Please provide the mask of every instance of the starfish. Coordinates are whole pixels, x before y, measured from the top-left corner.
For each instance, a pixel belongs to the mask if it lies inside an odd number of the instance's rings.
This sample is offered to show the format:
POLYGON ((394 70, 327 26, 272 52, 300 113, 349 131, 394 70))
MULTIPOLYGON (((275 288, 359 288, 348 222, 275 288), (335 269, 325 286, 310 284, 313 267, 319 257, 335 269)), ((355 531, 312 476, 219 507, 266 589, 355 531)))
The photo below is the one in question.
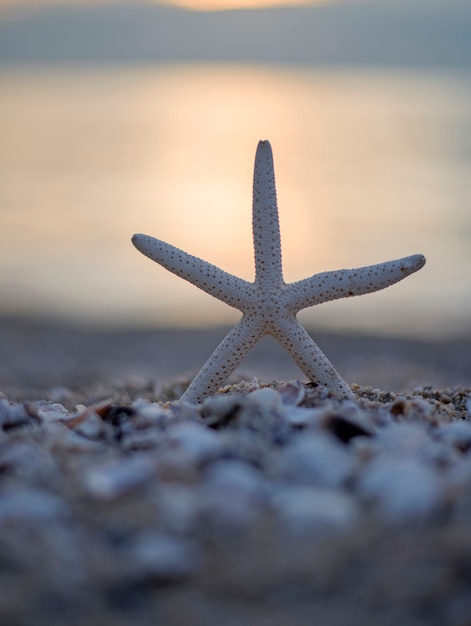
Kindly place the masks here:
POLYGON ((302 309, 336 299, 375 292, 395 283, 423 267, 426 258, 419 254, 366 267, 323 272, 287 285, 283 279, 280 233, 272 151, 269 141, 260 141, 256 152, 253 185, 253 236, 255 256, 255 282, 249 282, 226 272, 214 265, 162 241, 143 234, 135 234, 132 240, 136 248, 147 257, 209 294, 242 312, 242 318, 217 347, 180 399, 193 404, 202 402, 206 396, 214 394, 262 336, 270 334, 282 345, 309 380, 327 387, 342 396, 353 397, 351 389, 296 318, 297 313, 302 309))

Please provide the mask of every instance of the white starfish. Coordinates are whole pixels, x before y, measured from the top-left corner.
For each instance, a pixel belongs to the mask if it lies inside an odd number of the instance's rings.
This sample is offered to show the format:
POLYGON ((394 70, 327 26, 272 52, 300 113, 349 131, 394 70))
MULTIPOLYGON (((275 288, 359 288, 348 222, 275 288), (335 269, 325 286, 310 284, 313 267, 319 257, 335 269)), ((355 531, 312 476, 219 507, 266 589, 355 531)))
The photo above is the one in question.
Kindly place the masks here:
POLYGON ((269 334, 280 342, 309 380, 326 386, 347 397, 353 395, 348 385, 340 376, 320 349, 296 319, 296 314, 304 308, 341 298, 374 292, 397 282, 421 268, 425 262, 423 255, 415 255, 392 261, 355 269, 323 272, 287 285, 283 280, 280 235, 272 151, 268 141, 261 141, 258 145, 255 160, 253 188, 253 233, 255 256, 255 281, 251 283, 228 273, 205 261, 148 235, 136 234, 132 240, 137 249, 149 258, 213 296, 242 312, 242 318, 216 348, 181 398, 190 403, 198 403, 218 389, 262 336, 269 334))

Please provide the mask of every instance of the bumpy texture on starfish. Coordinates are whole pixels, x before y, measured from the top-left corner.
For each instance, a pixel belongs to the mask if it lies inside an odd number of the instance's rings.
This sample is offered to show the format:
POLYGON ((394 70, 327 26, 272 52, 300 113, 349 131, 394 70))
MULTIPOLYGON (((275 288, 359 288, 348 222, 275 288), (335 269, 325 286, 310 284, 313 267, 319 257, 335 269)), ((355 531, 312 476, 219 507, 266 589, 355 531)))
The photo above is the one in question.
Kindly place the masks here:
POLYGON ((349 387, 313 340, 296 319, 296 314, 304 308, 341 298, 369 293, 380 290, 397 282, 421 268, 426 260, 421 254, 375 265, 354 269, 323 272, 290 284, 284 282, 282 272, 281 246, 272 151, 268 141, 260 141, 256 152, 253 187, 253 233, 255 256, 255 281, 251 283, 228 273, 205 261, 148 235, 136 234, 132 240, 137 249, 149 258, 213 296, 242 312, 242 318, 217 347, 180 399, 190 403, 198 403, 218 389, 262 336, 269 334, 279 341, 309 380, 325 386, 347 397, 353 396, 349 387))

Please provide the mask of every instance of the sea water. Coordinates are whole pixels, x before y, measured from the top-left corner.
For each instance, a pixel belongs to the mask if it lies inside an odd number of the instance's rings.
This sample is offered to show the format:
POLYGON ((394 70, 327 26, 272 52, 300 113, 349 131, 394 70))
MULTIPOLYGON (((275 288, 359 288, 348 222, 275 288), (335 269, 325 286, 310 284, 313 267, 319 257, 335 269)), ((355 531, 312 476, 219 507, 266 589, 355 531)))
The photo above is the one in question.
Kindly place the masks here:
POLYGON ((119 325, 200 325, 233 323, 241 315, 151 262, 131 246, 132 233, 141 232, 163 239, 248 280, 254 280, 251 213, 253 162, 257 141, 268 138, 273 146, 278 195, 285 281, 296 280, 326 270, 362 266, 421 252, 428 258, 423 270, 381 293, 317 306, 300 314, 304 324, 328 329, 422 336, 450 336, 471 333, 471 77, 470 73, 287 68, 214 64, 100 68, 23 68, 0 71, 0 314, 40 315, 108 327, 119 325))

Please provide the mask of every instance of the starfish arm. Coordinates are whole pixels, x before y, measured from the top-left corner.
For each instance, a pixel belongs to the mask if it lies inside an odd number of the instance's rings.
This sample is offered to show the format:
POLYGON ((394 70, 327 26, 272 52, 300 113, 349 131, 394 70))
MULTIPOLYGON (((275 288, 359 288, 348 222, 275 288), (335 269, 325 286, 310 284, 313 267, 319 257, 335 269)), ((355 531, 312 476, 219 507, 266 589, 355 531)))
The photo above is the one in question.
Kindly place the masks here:
POLYGON ((260 326, 253 320, 244 315, 239 322, 225 337, 211 355, 180 399, 193 404, 200 403, 207 396, 216 392, 220 386, 235 369, 264 333, 260 326))
POLYGON ((425 257, 420 254, 407 257, 370 266, 347 270, 330 271, 317 274, 305 279, 290 284, 286 287, 288 300, 294 313, 307 307, 337 299, 375 292, 394 284, 422 268, 425 263, 425 257))
POLYGON ((187 253, 176 247, 155 238, 137 233, 132 239, 133 244, 140 252, 166 269, 186 280, 207 293, 235 308, 240 309, 245 306, 252 284, 222 270, 216 266, 187 253))
POLYGON ((260 141, 258 145, 255 160, 253 186, 253 234, 255 257, 255 282, 267 285, 272 289, 274 284, 281 285, 283 281, 282 274, 281 245, 273 159, 271 147, 269 141, 260 141))
POLYGON ((291 356, 294 361, 310 381, 323 385, 345 397, 352 398, 354 394, 348 385, 341 377, 321 350, 306 331, 295 318, 291 319, 286 319, 277 325, 276 331, 271 333, 279 342, 291 356))

